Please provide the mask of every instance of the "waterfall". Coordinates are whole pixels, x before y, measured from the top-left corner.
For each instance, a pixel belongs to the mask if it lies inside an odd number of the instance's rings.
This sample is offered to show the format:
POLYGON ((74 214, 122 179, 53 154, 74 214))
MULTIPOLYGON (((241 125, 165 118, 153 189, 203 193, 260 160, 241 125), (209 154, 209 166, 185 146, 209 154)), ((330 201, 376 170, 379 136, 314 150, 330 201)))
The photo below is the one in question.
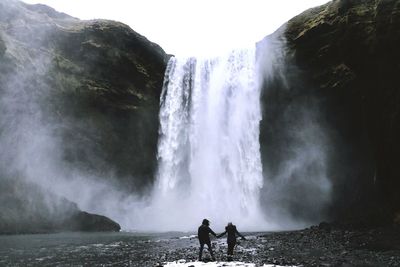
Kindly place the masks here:
POLYGON ((158 172, 151 212, 155 212, 158 222, 162 222, 166 229, 191 229, 201 222, 201 218, 209 218, 214 225, 223 226, 230 220, 248 229, 262 228, 264 222, 259 205, 259 193, 263 183, 259 139, 259 123, 261 119, 260 100, 260 89, 256 77, 255 48, 236 50, 224 56, 212 59, 192 58, 183 59, 172 57, 168 63, 161 97, 160 120, 160 132, 158 150, 158 172))

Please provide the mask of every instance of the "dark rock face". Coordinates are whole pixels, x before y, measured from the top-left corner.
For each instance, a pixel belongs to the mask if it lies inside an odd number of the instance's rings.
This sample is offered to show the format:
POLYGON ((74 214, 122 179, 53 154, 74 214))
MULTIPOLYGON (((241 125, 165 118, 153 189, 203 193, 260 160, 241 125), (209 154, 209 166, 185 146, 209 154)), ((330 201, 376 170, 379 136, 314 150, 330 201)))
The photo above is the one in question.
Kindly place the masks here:
MULTIPOLYGON (((7 26, 1 29, 1 33, 8 41, 8 45, 14 48, 6 57, 15 65, 14 72, 31 68, 36 69, 45 68, 44 73, 32 75, 47 87, 46 96, 40 99, 40 105, 44 106, 53 121, 65 126, 56 134, 66 143, 64 157, 66 161, 89 172, 97 169, 101 174, 111 169, 116 172, 116 177, 122 177, 123 186, 131 189, 143 187, 150 182, 154 172, 158 131, 159 96, 161 92, 163 77, 168 57, 161 48, 121 23, 110 21, 80 21, 42 5, 27 5, 17 1, 8 0, 3 3, 0 18, 7 26), (26 53, 18 53, 22 49, 26 53)), ((5 54, 4 42, 0 42, 0 53, 5 54)), ((31 81, 26 81, 26 86, 30 86, 31 81)), ((3 65, 11 66, 10 62, 3 65)))
MULTIPOLYGON (((0 121, 0 143, 2 150, 0 157, 0 186, 5 190, 22 188, 28 197, 33 193, 25 189, 31 185, 35 186, 35 180, 44 174, 32 175, 19 162, 26 157, 28 166, 36 168, 32 163, 37 157, 41 163, 60 169, 48 175, 52 176, 65 175, 64 170, 74 170, 69 174, 78 173, 112 184, 128 193, 136 192, 152 184, 154 176, 158 135, 158 112, 164 72, 169 56, 157 45, 149 41, 122 23, 101 20, 91 21, 81 21, 43 5, 28 5, 15 0, 5 0, 0 3, 0 121), (26 138, 27 147, 35 142, 29 134, 34 137, 36 129, 43 129, 47 131, 48 142, 59 147, 43 152, 46 158, 40 159, 40 147, 36 148, 35 157, 30 159, 19 138, 26 138), (38 126, 24 126, 31 123, 38 126)), ((64 230, 81 230, 88 231, 119 230, 119 225, 104 217, 81 212, 76 206, 71 214, 60 203, 58 215, 35 212, 29 214, 38 222, 31 227, 22 220, 18 232, 40 232, 64 230), (53 222, 55 218, 65 212, 70 215, 61 222, 53 222)), ((13 209, 6 212, 23 213, 25 200, 20 195, 9 199, 13 209)), ((39 205, 44 211, 53 200, 58 203, 57 196, 44 190, 39 194, 50 199, 39 205)), ((1 224, 8 220, 3 215, 0 219, 0 229, 10 229, 1 224)))
POLYGON ((121 228, 119 224, 108 218, 104 216, 89 213, 85 212, 76 212, 72 217, 68 219, 64 222, 65 228, 74 231, 87 231, 94 232, 111 231, 118 232, 121 228))
POLYGON ((0 41, 0 57, 3 57, 6 50, 6 47, 3 40, 1 38, 0 41))
POLYGON ((58 78, 53 80, 55 88, 60 88, 61 92, 55 92, 64 103, 55 107, 56 112, 64 113, 63 120, 71 126, 62 133, 63 137, 68 143, 65 152, 65 157, 70 163, 75 165, 80 164, 83 169, 94 169, 104 172, 111 166, 116 172, 116 177, 123 177, 121 181, 126 188, 134 189, 151 183, 155 168, 158 133, 158 121, 159 99, 167 57, 161 49, 133 31, 125 25, 116 22, 96 21, 74 24, 68 31, 56 32, 52 38, 58 40, 55 46, 58 53, 53 60, 54 68, 50 70, 50 75, 58 78), (86 139, 89 135, 91 140, 86 139), (91 127, 87 128, 88 123, 91 127))
POLYGON ((390 220, 393 213, 400 209, 400 196, 398 192, 400 185, 400 163, 398 155, 400 148, 400 75, 400 11, 400 1, 394 0, 368 1, 346 0, 335 0, 325 5, 311 9, 292 19, 276 35, 282 33, 282 39, 286 48, 284 60, 288 64, 285 68, 286 80, 277 79, 264 86, 269 87, 264 99, 265 111, 261 135, 262 149, 266 150, 264 160, 278 160, 284 156, 288 133, 282 130, 282 135, 270 132, 267 127, 273 125, 275 129, 288 122, 278 110, 282 111, 308 101, 308 105, 314 105, 319 112, 318 117, 319 124, 323 125, 331 141, 328 176, 333 185, 333 194, 332 205, 328 211, 332 219, 363 217, 379 221, 390 220))
POLYGON ((261 204, 265 206, 267 214, 280 213, 280 217, 285 220, 289 217, 309 223, 319 222, 328 216, 327 207, 331 201, 330 196, 329 176, 326 172, 329 165, 327 155, 330 155, 330 142, 327 130, 328 126, 324 115, 320 111, 325 108, 318 94, 311 90, 310 84, 304 80, 304 73, 292 61, 292 56, 286 45, 285 31, 287 27, 283 27, 263 40, 257 45, 258 60, 262 64, 261 71, 265 71, 266 78, 263 84, 261 100, 262 104, 262 120, 260 124, 260 140, 261 156, 265 180, 261 195, 261 204), (278 210, 268 210, 272 207, 279 207, 278 210))
POLYGON ((0 189, 0 200, 2 204, 0 206, 0 234, 15 234, 38 233, 44 233, 64 231, 119 231, 120 227, 117 223, 103 216, 88 213, 80 210, 75 203, 71 202, 64 198, 55 195, 37 186, 37 185, 24 182, 17 179, 3 179, 0 189))

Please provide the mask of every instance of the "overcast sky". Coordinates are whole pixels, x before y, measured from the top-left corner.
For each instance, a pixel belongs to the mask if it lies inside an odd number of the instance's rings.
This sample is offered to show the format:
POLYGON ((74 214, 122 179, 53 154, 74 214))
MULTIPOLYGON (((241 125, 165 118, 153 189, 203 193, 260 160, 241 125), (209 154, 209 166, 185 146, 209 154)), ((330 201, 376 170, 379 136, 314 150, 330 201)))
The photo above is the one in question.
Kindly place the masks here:
POLYGON ((157 43, 168 53, 180 55, 216 54, 233 48, 246 46, 258 41, 275 30, 289 19, 307 9, 328 2, 327 0, 23 0, 28 3, 41 3, 51 6, 57 10, 82 19, 94 19, 98 18, 116 20, 127 24, 135 31, 145 36, 150 40, 157 43))

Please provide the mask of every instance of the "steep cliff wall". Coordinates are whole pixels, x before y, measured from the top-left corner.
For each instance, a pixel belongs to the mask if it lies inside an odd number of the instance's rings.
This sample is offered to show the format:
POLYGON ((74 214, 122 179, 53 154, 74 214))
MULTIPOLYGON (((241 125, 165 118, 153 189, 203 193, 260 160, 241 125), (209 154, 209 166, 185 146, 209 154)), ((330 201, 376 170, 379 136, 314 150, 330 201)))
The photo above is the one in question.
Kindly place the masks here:
MULTIPOLYGON (((62 191, 62 180, 78 180, 84 177, 117 187, 126 192, 139 191, 152 183, 155 169, 158 134, 158 110, 164 72, 168 57, 162 49, 122 23, 101 20, 81 21, 43 5, 29 5, 13 0, 5 0, 0 3, 0 105, 2 112, 0 116, 0 144, 2 148, 0 168, 0 182, 4 191, 0 196, 8 199, 9 206, 18 207, 29 200, 45 197, 59 204, 59 215, 65 207, 73 204, 60 199, 56 194, 62 191), (4 195, 8 188, 12 192, 21 192, 14 197, 4 195), (26 184, 45 188, 30 191, 26 184), (60 191, 51 193, 47 191, 58 186, 60 191), (26 192, 28 200, 20 198, 26 192)), ((31 216, 43 221, 44 213, 49 222, 54 216, 46 211, 48 202, 39 201, 35 209, 16 209, 21 214, 31 211, 31 216)), ((74 221, 82 220, 82 224, 91 220, 103 221, 79 212, 74 221)), ((10 208, 4 207, 1 219, 6 219, 10 208)), ((33 227, 27 232, 44 231, 33 227)), ((100 223, 97 228, 89 225, 84 227, 100 230, 100 223)), ((18 220, 18 216, 9 216, 11 221, 18 220)), ((56 204, 51 208, 57 209, 56 204)))
MULTIPOLYGON (((304 106, 312 107, 314 119, 323 129, 330 142, 328 149, 328 176, 333 186, 331 205, 326 211, 333 219, 362 217, 379 220, 391 220, 393 214, 400 209, 400 201, 398 191, 400 187, 400 163, 398 155, 400 147, 400 75, 400 51, 400 2, 395 0, 369 0, 365 1, 351 0, 335 0, 325 5, 308 10, 291 20, 272 36, 263 41, 265 43, 274 40, 284 47, 282 59, 286 64, 280 71, 284 75, 265 84, 263 129, 261 135, 267 169, 273 172, 274 168, 268 165, 270 161, 278 162, 289 152, 287 149, 291 134, 286 125, 299 123, 295 119, 304 106), (291 112, 293 120, 288 120, 286 115, 291 112)), ((305 208, 302 213, 307 213, 305 208)))

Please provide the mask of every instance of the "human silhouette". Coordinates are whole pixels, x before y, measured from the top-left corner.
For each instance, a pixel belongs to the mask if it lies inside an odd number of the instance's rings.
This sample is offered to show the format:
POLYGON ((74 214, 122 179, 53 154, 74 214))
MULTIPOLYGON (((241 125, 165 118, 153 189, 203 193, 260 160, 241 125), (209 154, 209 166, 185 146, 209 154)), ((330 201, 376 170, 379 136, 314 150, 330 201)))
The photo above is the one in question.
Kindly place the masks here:
POLYGON ((209 226, 210 224, 209 220, 205 219, 204 219, 201 226, 198 229, 198 238, 200 243, 199 260, 200 262, 202 259, 202 254, 204 247, 205 244, 207 244, 208 248, 209 251, 213 261, 215 261, 215 258, 211 247, 211 243, 209 234, 213 234, 216 238, 217 236, 214 231, 213 232, 209 226))
POLYGON ((241 234, 238 231, 235 225, 233 225, 230 221, 227 226, 225 228, 225 232, 224 232, 217 236, 218 238, 223 236, 226 234, 227 234, 227 238, 228 250, 227 255, 228 253, 228 260, 231 260, 233 256, 233 251, 236 244, 236 240, 237 236, 236 235, 240 236, 243 239, 241 240, 245 240, 245 237, 241 234))

